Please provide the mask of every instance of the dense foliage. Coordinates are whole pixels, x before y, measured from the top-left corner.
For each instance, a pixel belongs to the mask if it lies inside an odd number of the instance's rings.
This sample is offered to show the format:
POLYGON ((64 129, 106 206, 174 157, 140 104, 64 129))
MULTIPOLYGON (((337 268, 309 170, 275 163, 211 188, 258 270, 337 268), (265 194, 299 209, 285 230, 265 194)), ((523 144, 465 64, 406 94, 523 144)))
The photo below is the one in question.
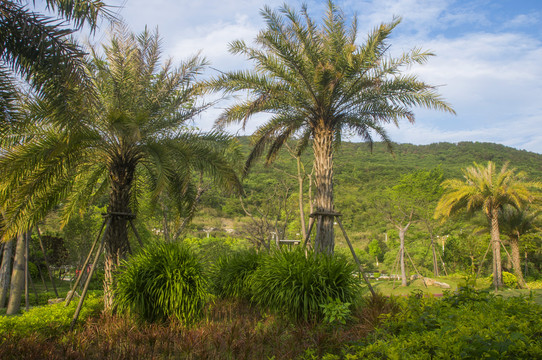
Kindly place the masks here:
POLYGON ((308 252, 307 256, 301 248, 288 251, 274 251, 268 256, 264 257, 260 266, 254 273, 252 279, 252 300, 259 305, 285 315, 296 321, 312 321, 322 318, 322 305, 337 299, 343 303, 353 303, 359 294, 359 279, 353 276, 355 272, 355 268, 345 257, 337 255, 333 256, 308 252))
MULTIPOLYGON (((370 270, 387 273, 393 270, 398 250, 398 232, 384 215, 376 199, 383 199, 386 192, 400 183, 402 176, 408 178, 420 171, 434 173, 440 168, 443 179, 462 177, 461 169, 475 162, 485 163, 490 159, 500 167, 507 161, 519 171, 525 171, 530 182, 542 178, 542 155, 496 144, 486 143, 460 142, 456 144, 442 143, 427 145, 394 144, 392 154, 386 150, 385 144, 375 142, 372 153, 365 143, 343 142, 335 154, 336 208, 342 215, 342 222, 364 266, 370 270), (379 268, 368 246, 373 239, 380 245, 379 268)), ((272 167, 257 163, 244 182, 245 193, 244 204, 256 218, 258 214, 265 214, 257 219, 279 225, 273 231, 279 233, 281 239, 300 239, 302 235, 299 214, 297 173, 296 162, 286 149, 280 152, 272 167), (280 197, 285 206, 269 200, 280 197)), ((432 229, 435 241, 440 249, 437 258, 442 257, 448 273, 460 271, 469 272, 478 269, 490 239, 476 229, 487 226, 487 221, 481 217, 461 217, 445 223, 435 222, 432 229)), ((201 236, 203 228, 212 227, 215 235, 229 231, 235 236, 251 237, 255 233, 252 219, 246 215, 237 197, 230 197, 212 188, 202 197, 201 210, 195 218, 190 230, 193 235, 201 236)), ((423 275, 431 276, 433 266, 429 232, 425 223, 418 219, 409 229, 406 238, 407 249, 418 269, 423 275)), ((527 275, 537 276, 541 269, 540 238, 534 234, 529 238, 522 236, 521 252, 528 251, 527 275)), ((305 171, 303 188, 305 219, 308 223, 310 193, 309 188, 311 153, 307 152, 301 158, 305 171)), ((423 199, 423 208, 430 215, 436 205, 438 198, 423 199)), ((489 275, 492 261, 491 252, 484 260, 482 275, 489 275)), ((336 235, 337 252, 347 247, 342 235, 339 231, 336 235)), ((250 146, 248 138, 239 138, 242 152, 247 155, 250 146)), ((513 272, 505 261, 505 271, 513 272)))
POLYGON ((180 321, 190 323, 200 318, 205 304, 209 300, 208 281, 203 268, 197 257, 187 246, 181 243, 162 243, 150 244, 143 250, 125 263, 122 270, 119 274, 116 292, 116 300, 120 311, 127 311, 147 321, 161 321, 169 319, 176 319, 180 321))
POLYGON ((247 249, 228 255, 221 257, 214 265, 211 280, 214 294, 224 298, 233 297, 250 299, 251 295, 251 276, 258 268, 263 258, 262 254, 257 252, 252 249, 247 249))
POLYGON ((483 358, 502 359, 533 359, 542 357, 542 323, 540 319, 542 315, 542 306, 533 303, 530 299, 519 297, 506 299, 483 292, 477 292, 470 288, 462 288, 456 293, 450 293, 441 300, 412 296, 402 302, 402 309, 398 315, 390 317, 382 328, 359 345, 351 346, 347 359, 479 359, 483 358))
MULTIPOLYGON (((0 343, 8 338, 16 338, 25 337, 31 334, 39 333, 40 336, 47 337, 55 335, 59 332, 64 332, 69 329, 78 301, 72 301, 69 307, 65 307, 63 302, 51 305, 43 305, 31 308, 28 312, 24 312, 19 316, 0 316, 0 343)), ((89 292, 79 317, 79 321, 84 321, 91 316, 96 316, 103 308, 103 300, 101 299, 103 292, 99 291, 89 292)))

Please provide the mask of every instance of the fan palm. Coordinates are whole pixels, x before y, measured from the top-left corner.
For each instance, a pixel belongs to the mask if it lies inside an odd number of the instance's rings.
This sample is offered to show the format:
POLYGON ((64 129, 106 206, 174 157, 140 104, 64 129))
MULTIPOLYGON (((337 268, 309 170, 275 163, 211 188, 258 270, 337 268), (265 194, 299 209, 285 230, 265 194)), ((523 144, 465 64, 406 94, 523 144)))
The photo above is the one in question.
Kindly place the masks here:
POLYGON ((62 204, 65 222, 69 220, 70 215, 85 208, 94 199, 109 191, 108 210, 111 222, 106 233, 105 289, 106 307, 112 306, 112 291, 113 271, 129 250, 126 217, 119 215, 137 212, 137 200, 145 189, 156 199, 164 192, 174 199, 180 208, 185 207, 194 191, 192 182, 193 170, 208 174, 224 187, 239 189, 240 184, 230 164, 228 153, 231 142, 229 137, 217 132, 199 133, 188 128, 185 123, 206 108, 205 104, 197 104, 200 88, 195 79, 205 66, 205 60, 196 55, 175 69, 169 59, 160 67, 160 42, 158 34, 146 31, 136 37, 122 28, 113 35, 102 56, 93 50, 87 69, 92 82, 92 97, 83 91, 81 96, 72 99, 79 108, 78 112, 70 114, 72 126, 66 130, 55 121, 56 109, 40 99, 31 108, 34 117, 29 123, 34 132, 21 143, 8 147, 0 159, 0 170, 4 175, 0 188, 0 201, 7 213, 3 237, 6 239, 38 222, 57 204, 62 204))
POLYGON ((332 252, 334 248, 333 218, 327 214, 334 212, 333 187, 333 161, 334 145, 340 144, 343 131, 350 131, 372 144, 375 134, 390 144, 384 125, 390 123, 397 124, 401 118, 414 122, 413 105, 453 112, 449 105, 441 99, 433 87, 421 81, 414 75, 401 73, 403 69, 411 65, 424 63, 431 54, 415 49, 396 57, 389 57, 387 39, 400 20, 396 19, 390 23, 379 25, 361 46, 357 44, 357 25, 355 19, 350 26, 345 22, 343 13, 329 0, 326 15, 319 26, 308 16, 306 6, 298 13, 285 5, 276 12, 265 6, 261 12, 268 26, 259 33, 255 40, 258 47, 251 47, 241 40, 230 43, 230 51, 235 54, 242 54, 255 63, 253 70, 224 73, 209 82, 210 89, 227 92, 248 91, 250 95, 247 99, 227 108, 217 122, 220 126, 242 121, 243 127, 251 116, 257 113, 271 113, 270 119, 253 134, 254 147, 246 163, 246 170, 256 158, 267 151, 266 161, 270 163, 287 140, 295 136, 300 138, 296 151, 300 153, 312 142, 316 188, 315 209, 322 220, 317 228, 316 247, 319 251, 332 252))
POLYGON ((56 14, 58 18, 42 15, 29 7, 36 2, 18 0, 0 0, 0 130, 4 129, 17 118, 18 112, 17 94, 18 78, 24 79, 39 96, 45 96, 55 100, 59 107, 65 99, 65 83, 84 80, 85 76, 82 65, 83 51, 69 38, 73 32, 88 24, 93 32, 96 27, 100 18, 113 18, 109 8, 100 0, 46 0, 46 6, 49 11, 56 14), (65 28, 66 20, 74 29, 65 28))
POLYGON ((502 287, 501 244, 499 226, 499 214, 505 205, 509 205, 520 208, 534 200, 535 194, 530 187, 540 187, 536 184, 525 181, 525 173, 509 169, 507 164, 504 165, 498 173, 494 163, 489 161, 487 166, 475 163, 474 165, 463 170, 464 180, 454 179, 445 180, 442 184, 444 193, 437 205, 435 212, 435 218, 447 218, 465 209, 469 212, 482 211, 485 215, 489 223, 493 256, 493 283, 496 289, 502 287))

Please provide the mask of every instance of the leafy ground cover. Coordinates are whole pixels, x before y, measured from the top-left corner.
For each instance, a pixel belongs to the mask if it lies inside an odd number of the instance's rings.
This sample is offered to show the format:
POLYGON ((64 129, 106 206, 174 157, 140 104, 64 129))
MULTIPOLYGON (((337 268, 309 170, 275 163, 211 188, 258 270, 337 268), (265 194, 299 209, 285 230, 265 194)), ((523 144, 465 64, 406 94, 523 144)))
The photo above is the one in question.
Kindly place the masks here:
POLYGON ((462 288, 459 292, 447 294, 442 300, 437 300, 433 297, 424 297, 420 294, 401 301, 401 310, 397 315, 389 317, 382 327, 358 344, 350 347, 344 356, 348 359, 477 359, 487 358, 496 359, 538 359, 542 357, 542 307, 535 304, 530 298, 520 297, 506 298, 485 292, 479 292, 471 288, 462 288))
POLYGON ((495 295, 467 288, 457 292, 450 292, 442 297, 427 297, 417 290, 408 297, 366 297, 360 306, 354 307, 344 323, 327 318, 318 323, 292 322, 278 314, 269 313, 244 300, 232 299, 217 300, 206 307, 203 319, 193 325, 184 325, 176 321, 154 323, 142 322, 130 316, 96 315, 96 311, 83 313, 88 319, 70 333, 67 326, 73 311, 55 326, 51 319, 63 308, 52 305, 33 308, 33 320, 29 317, 1 318, 19 323, 19 327, 12 326, 11 331, 1 330, 0 359, 82 359, 184 358, 189 359, 423 359, 475 359, 482 358, 507 359, 529 359, 542 357, 542 306, 536 305, 532 298, 495 295), (41 324, 27 326, 41 316, 45 316, 41 324))
MULTIPOLYGON (((345 343, 351 343, 364 337, 373 329, 369 319, 375 320, 379 317, 364 310, 352 313, 353 318, 347 326, 337 326, 321 323, 302 323, 294 324, 279 316, 262 311, 247 302, 231 300, 218 300, 207 308, 204 319, 192 326, 186 326, 176 322, 155 323, 139 322, 133 317, 104 315, 91 318, 74 332, 62 331, 55 333, 47 333, 35 332, 21 336, 14 335, 0 342, 0 359, 9 359, 145 359, 288 359, 303 358, 308 354, 319 357, 327 353, 339 353, 345 343)), ((378 312, 391 310, 384 299, 384 304, 380 304, 378 312)))

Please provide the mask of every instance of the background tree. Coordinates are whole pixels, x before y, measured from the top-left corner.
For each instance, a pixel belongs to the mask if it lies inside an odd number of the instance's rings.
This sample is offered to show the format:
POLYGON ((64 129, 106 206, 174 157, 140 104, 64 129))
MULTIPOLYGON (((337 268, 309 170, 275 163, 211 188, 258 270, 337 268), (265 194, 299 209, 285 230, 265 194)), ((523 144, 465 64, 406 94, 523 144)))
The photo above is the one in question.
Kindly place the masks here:
POLYGON ((434 210, 437 202, 441 197, 443 190, 440 185, 442 181, 443 177, 442 169, 440 167, 430 170, 420 170, 402 176, 398 184, 394 187, 394 191, 398 193, 403 200, 409 203, 413 210, 417 219, 423 226, 429 235, 432 254, 433 272, 435 276, 439 276, 437 252, 435 241, 435 229, 438 223, 433 218, 434 210))
POLYGON ((499 215, 499 224, 501 224, 502 232, 509 236, 509 243, 511 250, 511 259, 514 272, 518 280, 518 285, 523 289, 526 285, 521 267, 520 250, 521 236, 529 234, 527 233, 539 232, 540 212, 530 210, 527 208, 522 208, 518 209, 508 206, 503 209, 499 215))
MULTIPOLYGON (((319 26, 310 18, 305 7, 298 13, 285 5, 276 12, 265 6, 261 12, 268 26, 259 33, 255 40, 257 47, 251 47, 242 41, 234 41, 230 46, 230 51, 235 54, 242 54, 256 63, 253 70, 224 73, 209 82, 210 89, 227 92, 250 91, 248 100, 229 106, 217 122, 219 126, 242 121, 243 127, 252 115, 263 112, 272 114, 270 119, 254 133, 254 147, 246 163, 246 168, 267 149, 266 162, 271 162, 285 142, 294 135, 301 138, 295 152, 300 153, 308 146, 311 139, 314 154, 315 198, 315 210, 320 213, 334 212, 333 181, 333 161, 334 147, 341 142, 342 132, 348 130, 372 144, 374 134, 389 142, 388 136, 382 125, 390 123, 397 124, 401 118, 414 122, 414 115, 410 107, 417 106, 453 112, 449 105, 441 99, 434 87, 419 80, 415 75, 401 73, 413 64, 422 64, 433 54, 416 49, 394 58, 389 57, 387 39, 401 20, 397 19, 387 24, 382 24, 373 31, 362 45, 357 45, 357 24, 355 20, 349 25, 345 22, 343 13, 329 0, 326 14, 319 26)), ((334 248, 333 216, 321 216, 322 223, 317 226, 315 246, 319 251, 331 253, 334 248)))
POLYGON ((407 286, 407 280, 405 258, 406 254, 405 241, 405 237, 409 229, 414 222, 418 221, 413 200, 393 187, 386 192, 383 197, 374 200, 379 202, 382 213, 386 218, 397 230, 399 239, 399 265, 401 273, 401 286, 407 286))
POLYGON ((445 180, 442 184, 444 188, 444 193, 435 210, 435 218, 448 218, 462 210, 472 212, 481 210, 485 215, 488 221, 490 230, 493 256, 493 283, 496 290, 503 285, 502 279, 501 244, 499 226, 499 213, 506 204, 519 208, 533 201, 535 194, 529 189, 534 186, 540 187, 536 184, 527 182, 525 173, 521 172, 517 173, 514 169, 509 169, 506 163, 498 173, 494 163, 489 161, 486 167, 475 162, 474 165, 463 170, 464 180, 454 179, 445 180))
POLYGON ((375 265, 378 266, 379 264, 379 259, 382 255, 383 253, 382 248, 379 241, 376 239, 372 239, 368 246, 368 252, 370 256, 374 259, 375 259, 375 265))
POLYGON ((195 55, 175 69, 169 59, 160 66, 160 42, 158 34, 146 31, 138 36, 129 33, 125 28, 118 27, 101 57, 94 48, 87 69, 92 80, 93 92, 82 91, 76 100, 80 111, 69 114, 75 119, 69 130, 58 127, 49 103, 38 100, 34 105, 35 133, 24 142, 7 150, 0 159, 0 170, 5 174, 0 191, 0 203, 6 211, 5 239, 38 222, 56 205, 62 202, 64 224, 73 213, 87 208, 90 203, 108 192, 108 212, 112 221, 106 233, 105 286, 105 307, 111 309, 113 297, 112 287, 114 270, 129 251, 127 217, 118 214, 137 213, 139 196, 146 190, 156 199, 165 191, 182 207, 191 200, 194 170, 201 171, 211 176, 219 186, 237 190, 241 186, 226 154, 231 143, 230 138, 217 132, 198 133, 186 127, 185 123, 205 109, 206 105, 196 105, 200 92, 195 80, 205 66, 205 60, 195 55))

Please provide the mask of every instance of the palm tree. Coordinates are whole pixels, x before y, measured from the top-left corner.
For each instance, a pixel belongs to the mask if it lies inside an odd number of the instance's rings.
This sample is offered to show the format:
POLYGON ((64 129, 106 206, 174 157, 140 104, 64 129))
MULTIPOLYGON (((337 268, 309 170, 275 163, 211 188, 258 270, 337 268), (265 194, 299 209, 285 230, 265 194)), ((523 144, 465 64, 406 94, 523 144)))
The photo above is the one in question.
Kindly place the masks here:
POLYGON ((113 19, 112 13, 102 0, 46 0, 46 9, 59 17, 46 16, 37 12, 29 6, 35 2, 19 0, 0 0, 0 130, 4 129, 18 118, 18 79, 23 78, 36 94, 56 101, 59 107, 65 100, 64 85, 71 82, 82 81, 85 77, 82 65, 83 52, 69 36, 86 25, 90 26, 91 31, 95 30, 101 18, 113 19), (69 23, 73 29, 66 28, 69 23))
POLYGON ((539 211, 531 211, 527 208, 516 208, 508 206, 504 208, 499 217, 499 223, 502 227, 502 232, 508 235, 511 252, 511 261, 520 287, 524 288, 526 285, 521 268, 520 253, 519 247, 521 236, 535 231, 539 231, 537 224, 539 219, 540 213, 539 211))
POLYGON ((356 45, 357 25, 355 19, 350 26, 345 23, 343 13, 329 0, 327 14, 319 26, 310 18, 304 5, 300 14, 285 5, 276 12, 265 6, 261 12, 267 24, 267 28, 261 31, 255 40, 258 47, 251 47, 242 41, 235 41, 229 45, 231 53, 244 55, 255 63, 253 70, 224 73, 210 81, 208 85, 211 89, 228 93, 247 90, 250 95, 247 99, 229 107, 217 121, 220 126, 242 121, 243 127, 252 115, 263 112, 271 114, 270 119, 253 134, 254 147, 246 163, 247 170, 254 160, 267 150, 266 162, 270 163, 287 140, 295 136, 300 139, 295 152, 300 153, 312 142, 316 190, 315 203, 316 213, 321 214, 321 223, 317 226, 316 249, 330 253, 334 248, 333 216, 325 215, 334 212, 333 185, 333 159, 334 147, 341 142, 343 131, 350 131, 372 144, 374 133, 390 144, 384 125, 390 123, 397 124, 401 118, 414 122, 413 105, 453 112, 449 105, 440 98, 434 87, 422 82, 414 75, 400 73, 411 64, 423 64, 432 54, 415 49, 396 58, 388 56, 387 39, 400 20, 396 19, 387 24, 382 24, 373 31, 363 45, 356 45))
POLYGON ((32 104, 31 134, 25 137, 23 142, 6 149, 0 160, 0 172, 4 175, 0 187, 0 202, 7 213, 3 237, 7 239, 41 220, 55 205, 62 204, 65 224, 73 213, 86 208, 92 200, 108 192, 108 212, 112 221, 106 233, 105 294, 106 309, 112 307, 113 271, 129 251, 126 214, 137 213, 138 199, 143 192, 149 192, 155 201, 164 192, 174 199, 179 208, 186 207, 194 188, 193 171, 206 173, 222 187, 240 189, 240 184, 228 158, 230 137, 217 132, 200 133, 190 129, 186 123, 208 106, 197 103, 201 90, 195 79, 205 66, 205 60, 196 55, 175 69, 169 59, 160 67, 160 42, 158 34, 146 31, 136 37, 123 28, 119 28, 100 56, 93 48, 87 71, 92 81, 92 97, 85 91, 72 101, 71 108, 80 110, 70 114, 72 126, 67 130, 55 121, 55 108, 40 100, 32 104))
POLYGON ((525 181, 525 173, 521 172, 517 173, 514 169, 508 169, 508 164, 505 164, 498 173, 494 163, 489 161, 486 167, 475 162, 473 166, 463 169, 464 180, 454 179, 445 180, 442 184, 444 193, 437 205, 435 212, 435 218, 447 218, 465 209, 470 213, 481 210, 485 215, 489 223, 493 256, 493 283, 496 290, 502 286, 501 242, 499 228, 499 214, 505 205, 509 205, 520 208, 534 200, 534 193, 529 189, 540 185, 525 181))

